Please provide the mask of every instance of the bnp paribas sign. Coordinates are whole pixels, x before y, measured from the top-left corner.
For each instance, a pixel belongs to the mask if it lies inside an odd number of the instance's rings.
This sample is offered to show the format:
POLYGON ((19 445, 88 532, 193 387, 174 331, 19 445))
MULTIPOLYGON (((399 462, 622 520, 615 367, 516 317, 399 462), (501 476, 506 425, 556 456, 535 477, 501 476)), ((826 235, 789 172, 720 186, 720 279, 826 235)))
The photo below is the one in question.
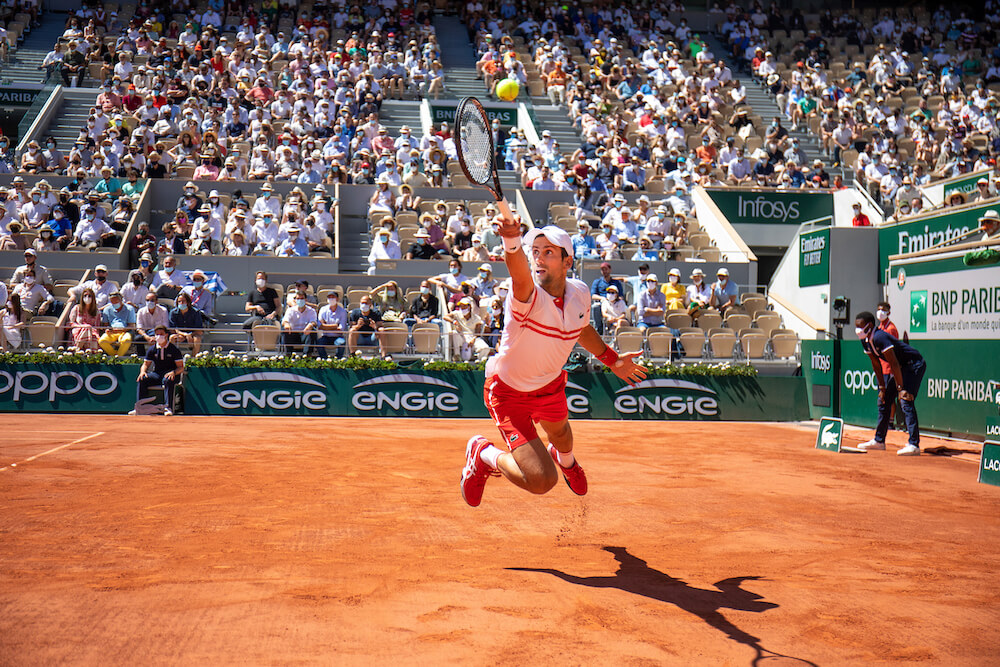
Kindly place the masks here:
POLYGON ((756 190, 730 188, 706 189, 707 193, 731 224, 782 224, 797 225, 808 222, 832 219, 834 209, 832 193, 826 192, 789 192, 769 190, 756 190))

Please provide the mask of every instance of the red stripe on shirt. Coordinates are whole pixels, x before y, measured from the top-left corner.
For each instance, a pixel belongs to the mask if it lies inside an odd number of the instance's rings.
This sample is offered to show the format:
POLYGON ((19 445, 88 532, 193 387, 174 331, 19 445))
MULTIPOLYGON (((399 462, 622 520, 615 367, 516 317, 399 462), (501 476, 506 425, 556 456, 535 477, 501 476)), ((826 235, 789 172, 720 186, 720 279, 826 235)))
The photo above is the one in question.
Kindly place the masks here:
POLYGON ((560 335, 535 328, 532 321, 528 320, 522 325, 527 329, 540 335, 566 341, 576 341, 579 337, 579 333, 571 335, 560 335))
MULTIPOLYGON (((531 301, 527 305, 527 309, 524 315, 519 315, 515 310, 512 303, 511 309, 511 313, 515 320, 519 322, 524 322, 527 318, 529 313, 530 313, 537 298, 537 288, 535 288, 532 293, 532 297, 531 301)), ((516 296, 515 299, 516 302, 516 296)))
POLYGON ((585 327, 581 327, 576 330, 565 330, 558 327, 554 327, 543 324, 533 319, 526 318, 526 322, 533 324, 538 327, 560 334, 567 335, 578 335, 585 327))

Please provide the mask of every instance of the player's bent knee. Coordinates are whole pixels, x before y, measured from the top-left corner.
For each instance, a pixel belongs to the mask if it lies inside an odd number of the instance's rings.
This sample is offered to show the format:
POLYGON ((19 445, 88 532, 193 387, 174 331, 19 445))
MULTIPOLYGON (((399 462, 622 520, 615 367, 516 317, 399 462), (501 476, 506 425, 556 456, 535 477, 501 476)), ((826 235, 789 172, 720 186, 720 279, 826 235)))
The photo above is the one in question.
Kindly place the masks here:
POLYGON ((541 475, 528 478, 527 490, 531 493, 538 495, 545 494, 555 486, 558 480, 558 475, 553 471, 551 473, 547 470, 541 475))

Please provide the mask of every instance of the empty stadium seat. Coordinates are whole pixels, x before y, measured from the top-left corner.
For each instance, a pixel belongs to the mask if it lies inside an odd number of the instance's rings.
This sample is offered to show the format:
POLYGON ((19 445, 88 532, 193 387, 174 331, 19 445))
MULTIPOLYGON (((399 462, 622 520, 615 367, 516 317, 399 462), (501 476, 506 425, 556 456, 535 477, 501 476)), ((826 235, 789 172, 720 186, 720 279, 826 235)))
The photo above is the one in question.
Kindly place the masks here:
POLYGON ((742 352, 745 357, 749 359, 760 359, 764 357, 766 353, 766 346, 769 338, 763 333, 748 333, 740 335, 740 343, 742 352))
POLYGON ((643 336, 641 330, 636 327, 630 327, 622 326, 615 332, 615 346, 619 353, 642 352, 643 348, 643 336))
POLYGON ((670 359, 673 336, 671 332, 661 328, 655 329, 648 329, 646 338, 649 358, 654 360, 665 359, 670 359))
POLYGON ((678 339, 679 344, 683 349, 683 359, 701 359, 704 353, 705 337, 703 333, 683 332, 678 339))
POLYGON ((722 324, 722 318, 720 312, 713 310, 706 310, 699 313, 696 320, 697 326, 704 330, 708 331, 712 329, 720 327, 722 324))
POLYGON ((441 333, 440 328, 437 324, 428 322, 414 325, 412 332, 414 352, 416 355, 427 356, 438 355, 438 346, 441 339, 441 333))
POLYGON ((735 331, 739 331, 743 329, 749 328, 752 322, 750 316, 743 313, 732 313, 726 318, 725 322, 727 327, 735 331))
POLYGON ((279 348, 280 332, 280 327, 277 325, 262 325, 253 326, 252 333, 254 347, 257 352, 277 352, 279 348))
POLYGON ((730 331, 727 332, 722 331, 713 333, 709 337, 710 345, 713 357, 719 359, 729 359, 733 358, 737 342, 737 338, 735 334, 730 331))
POLYGON ((770 336, 774 330, 781 328, 782 321, 780 315, 771 311, 765 311, 758 314, 754 319, 754 326, 770 336))
POLYGON ((799 339, 797 335, 793 334, 781 333, 783 334, 772 334, 770 341, 772 352, 776 358, 794 358, 798 350, 799 339))

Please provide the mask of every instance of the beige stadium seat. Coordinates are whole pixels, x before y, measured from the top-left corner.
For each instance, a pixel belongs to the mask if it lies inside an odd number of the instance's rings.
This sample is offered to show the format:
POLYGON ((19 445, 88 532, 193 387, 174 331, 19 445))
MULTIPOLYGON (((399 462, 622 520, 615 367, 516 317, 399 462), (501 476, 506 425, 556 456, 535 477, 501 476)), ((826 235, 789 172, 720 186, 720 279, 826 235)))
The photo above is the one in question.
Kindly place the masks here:
POLYGON ((636 327, 630 327, 622 326, 615 332, 615 346, 619 353, 643 352, 643 336, 641 330, 636 327))
POLYGON ((401 322, 383 322, 383 348, 386 354, 401 354, 405 352, 408 343, 409 331, 407 325, 401 322))
POLYGON ((765 356, 768 337, 762 333, 751 333, 741 334, 740 339, 741 348, 744 356, 749 359, 759 359, 765 356))
POLYGON ((414 325, 412 333, 414 344, 414 353, 420 355, 433 356, 438 354, 438 347, 441 337, 440 327, 434 323, 423 323, 414 325))
POLYGON ((280 327, 277 325, 262 325, 253 326, 252 333, 255 350, 259 352, 276 352, 278 349, 278 345, 280 337, 280 327))
POLYGON ((347 289, 346 299, 347 303, 353 308, 357 306, 363 296, 370 296, 370 290, 366 288, 356 287, 351 287, 347 289))
POLYGON ((763 297, 757 296, 750 296, 748 295, 743 297, 741 304, 746 313, 752 318, 762 311, 766 311, 767 307, 767 301, 763 297))
POLYGON ((722 318, 720 312, 713 310, 707 310, 699 313, 696 322, 697 326, 702 329, 708 331, 722 326, 722 318))
POLYGON ((782 334, 773 334, 770 340, 771 346, 773 353, 776 358, 792 358, 796 357, 799 341, 798 335, 794 334, 780 333, 782 334))
POLYGON ((758 314, 754 321, 754 326, 760 329, 769 336, 777 329, 781 328, 782 325, 781 316, 773 311, 765 311, 758 314))
POLYGON ((683 349, 683 359, 702 359, 705 341, 704 333, 699 331, 698 333, 692 332, 682 332, 678 340, 679 344, 683 349))
POLYGON ((649 358, 658 360, 663 359, 669 360, 671 355, 671 351, 673 336, 671 332, 661 328, 655 329, 648 329, 646 339, 649 352, 649 358))
POLYGON ((752 322, 750 316, 743 313, 732 313, 726 318, 725 322, 727 327, 735 331, 739 331, 750 327, 752 322))
POLYGON ((680 329, 692 326, 692 317, 686 313, 672 313, 667 316, 666 323, 669 328, 676 329, 680 329))
POLYGON ((735 334, 730 331, 720 331, 710 334, 709 339, 713 357, 717 359, 730 359, 733 357, 737 342, 737 338, 735 334))

